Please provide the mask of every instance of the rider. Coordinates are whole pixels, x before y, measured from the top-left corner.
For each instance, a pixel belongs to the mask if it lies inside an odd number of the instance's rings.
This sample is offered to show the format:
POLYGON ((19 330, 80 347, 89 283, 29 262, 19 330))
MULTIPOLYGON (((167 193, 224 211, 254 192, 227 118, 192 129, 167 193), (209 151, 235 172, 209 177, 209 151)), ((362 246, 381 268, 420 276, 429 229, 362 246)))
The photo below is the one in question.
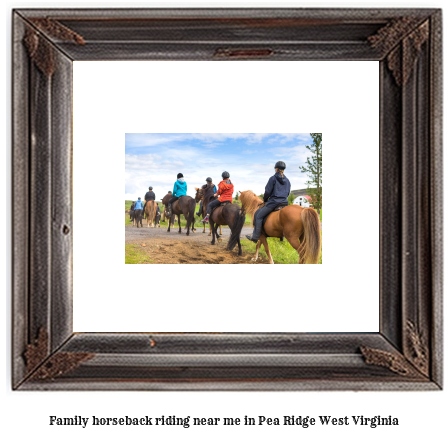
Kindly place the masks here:
POLYGON ((140 196, 137 201, 135 203, 134 210, 134 214, 136 210, 142 210, 143 208, 143 201, 142 203, 140 196))
POLYGON ((168 201, 168 205, 167 207, 169 215, 171 216, 172 212, 172 204, 182 196, 185 196, 187 193, 187 184, 185 181, 182 173, 178 173, 177 176, 177 180, 174 185, 172 198, 168 201))
POLYGON ((153 191, 153 187, 151 186, 150 185, 149 190, 145 195, 145 203, 143 209, 143 213, 145 210, 145 208, 148 201, 154 201, 155 199, 155 194, 153 191))
POLYGON ((219 182, 217 193, 215 193, 215 197, 219 196, 219 198, 212 201, 208 203, 205 217, 201 222, 207 223, 212 210, 220 205, 223 201, 230 201, 232 204, 232 198, 234 187, 232 183, 229 178, 230 178, 230 174, 225 170, 222 174, 223 181, 219 182))
POLYGON ((246 234, 246 238, 256 243, 258 242, 261 234, 263 219, 279 205, 288 203, 288 197, 290 193, 291 187, 290 181, 283 173, 286 167, 285 163, 279 160, 275 165, 275 174, 271 176, 265 188, 265 191, 263 199, 265 204, 262 208, 258 210, 255 220, 254 228, 252 236, 246 234))
MULTIPOLYGON (((207 184, 203 186, 203 188, 207 186, 213 185, 213 190, 216 195, 217 191, 216 185, 212 184, 212 178, 207 176, 206 181, 207 184)), ((199 209, 197 213, 196 214, 197 216, 201 216, 202 212, 203 202, 203 200, 201 200, 199 209)))

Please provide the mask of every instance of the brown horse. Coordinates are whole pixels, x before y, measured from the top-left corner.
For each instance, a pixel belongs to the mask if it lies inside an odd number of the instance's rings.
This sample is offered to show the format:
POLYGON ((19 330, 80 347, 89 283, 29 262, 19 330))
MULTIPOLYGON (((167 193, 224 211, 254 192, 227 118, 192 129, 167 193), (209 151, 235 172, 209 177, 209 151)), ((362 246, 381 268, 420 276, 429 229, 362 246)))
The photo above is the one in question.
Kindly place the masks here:
POLYGON ((155 201, 149 201, 146 203, 145 210, 145 214, 147 222, 147 226, 150 227, 154 227, 155 218, 157 210, 157 205, 155 201))
POLYGON ((231 231, 231 235, 228 242, 227 250, 231 251, 238 243, 238 256, 242 256, 242 249, 240 241, 240 234, 245 222, 246 214, 245 210, 238 205, 232 204, 226 204, 223 206, 219 206, 213 210, 209 218, 210 227, 212 231, 212 240, 211 244, 215 245, 215 235, 219 244, 222 240, 217 234, 218 226, 223 225, 228 225, 231 231))
MULTIPOLYGON (((256 246, 256 252, 255 257, 251 260, 255 261, 258 257, 259 247, 263 244, 270 263, 274 263, 268 246, 267 237, 285 237, 291 245, 299 254, 299 264, 317 264, 321 251, 321 240, 320 221, 317 212, 312 208, 305 208, 298 205, 290 205, 278 211, 274 211, 270 213, 264 225, 261 236, 256 246)), ((262 201, 256 194, 249 190, 241 192, 240 199, 243 207, 247 212, 253 216, 255 212, 261 206, 262 201)))
MULTIPOLYGON (((211 191, 207 184, 205 184, 199 189, 200 188, 195 188, 196 192, 195 199, 196 203, 200 202, 202 199, 202 209, 201 214, 202 218, 204 218, 206 214, 206 208, 208 204, 212 199, 214 194, 213 187, 211 187, 211 191), (204 201, 204 194, 205 192, 205 197, 206 199, 204 201)), ((220 224, 219 227, 219 235, 222 235, 222 228, 220 224)), ((203 232, 204 234, 206 229, 206 225, 204 222, 203 228, 203 232)), ((209 236, 212 235, 212 229, 210 226, 210 229, 209 236)))
MULTIPOLYGON (((186 195, 182 196, 171 205, 172 209, 172 216, 177 215, 179 227, 179 233, 181 233, 181 224, 180 217, 182 213, 187 221, 186 230, 187 231, 186 235, 188 236, 190 232, 190 225, 193 233, 197 230, 194 227, 194 217, 196 202, 192 197, 186 195)), ((171 217, 169 223, 167 232, 170 232, 171 222, 171 217)), ((169 217, 168 212, 167 213, 167 217, 169 217)))

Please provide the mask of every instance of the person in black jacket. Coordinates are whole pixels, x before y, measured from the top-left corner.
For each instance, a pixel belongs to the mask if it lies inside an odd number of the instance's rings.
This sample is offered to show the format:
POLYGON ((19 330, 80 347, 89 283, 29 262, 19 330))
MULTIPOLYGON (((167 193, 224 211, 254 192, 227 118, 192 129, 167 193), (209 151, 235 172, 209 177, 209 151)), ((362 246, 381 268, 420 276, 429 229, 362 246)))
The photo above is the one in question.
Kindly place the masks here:
POLYGON ((256 213, 254 229, 252 235, 246 235, 246 238, 256 243, 259 239, 261 234, 263 219, 277 207, 281 204, 288 204, 288 198, 291 188, 290 180, 283 174, 286 167, 285 162, 280 161, 275 164, 275 174, 271 176, 265 188, 264 199, 265 205, 260 209, 256 213))
POLYGON ((155 201, 155 193, 152 191, 153 189, 152 185, 151 187, 150 185, 149 190, 145 195, 145 203, 143 209, 143 214, 145 211, 146 203, 149 201, 155 201))

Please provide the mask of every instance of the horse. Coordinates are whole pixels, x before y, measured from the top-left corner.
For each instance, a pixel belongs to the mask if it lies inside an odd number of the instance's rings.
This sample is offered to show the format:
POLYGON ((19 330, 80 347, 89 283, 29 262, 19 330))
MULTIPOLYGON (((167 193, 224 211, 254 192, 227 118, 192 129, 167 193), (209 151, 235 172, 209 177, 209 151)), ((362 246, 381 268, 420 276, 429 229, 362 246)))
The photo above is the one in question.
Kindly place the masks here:
POLYGON ((155 220, 155 226, 161 227, 160 226, 160 221, 161 215, 160 211, 156 213, 155 220))
MULTIPOLYGON (((164 197, 161 201, 164 206, 164 209, 162 215, 162 219, 161 217, 162 222, 165 222, 166 215, 168 203, 171 198, 172 198, 172 194, 168 194, 164 196, 164 197)), ((172 225, 174 225, 175 221, 175 215, 172 215, 170 219, 172 225)))
POLYGON ((240 239, 240 234, 245 222, 246 214, 244 207, 242 209, 239 205, 231 204, 232 203, 219 206, 213 210, 209 218, 210 227, 212 231, 212 240, 211 244, 215 245, 215 235, 219 244, 222 240, 217 234, 218 226, 223 225, 228 225, 231 231, 231 234, 228 243, 227 250, 231 251, 238 243, 238 256, 242 256, 242 249, 240 239))
MULTIPOLYGON (((201 214, 202 218, 204 218, 206 214, 206 208, 207 206, 214 194, 213 187, 209 188, 208 189, 207 183, 200 188, 195 188, 196 192, 195 199, 196 203, 200 202, 202 199, 202 209, 201 214), (205 201, 204 198, 204 192, 208 192, 205 195, 205 201), (211 192, 212 197, 208 196, 210 193, 211 192)), ((222 228, 220 224, 219 226, 219 235, 223 236, 222 235, 222 228)), ((205 233, 206 228, 206 224, 204 223, 203 233, 205 233)), ((212 233, 212 230, 210 226, 209 237, 212 233)))
POLYGON ((143 227, 142 220, 143 214, 143 210, 139 209, 135 210, 134 211, 134 227, 136 223, 137 229, 139 226, 139 222, 140 224, 140 226, 143 227))
MULTIPOLYGON (((269 214, 263 227, 261 236, 256 246, 256 252, 255 257, 251 260, 256 261, 258 257, 259 247, 263 244, 270 263, 274 263, 268 246, 267 237, 280 237, 284 236, 299 255, 299 264, 317 264, 321 251, 321 240, 320 221, 317 212, 312 208, 305 208, 298 205, 289 205, 278 211, 274 211, 269 214)), ((254 214, 262 204, 263 202, 256 194, 249 190, 240 192, 240 199, 243 207, 253 218, 254 214)))
MULTIPOLYGON (((182 213, 187 221, 186 230, 187 231, 186 235, 189 236, 190 230, 190 225, 192 232, 195 232, 194 223, 195 219, 194 216, 196 203, 194 199, 187 195, 182 196, 171 205, 172 211, 172 216, 177 215, 178 219, 179 229, 179 233, 181 233, 181 225, 180 216, 182 213)), ((170 232, 171 222, 171 217, 169 223, 167 232, 170 232)))
POLYGON ((147 225, 149 228, 151 223, 151 227, 154 227, 155 218, 157 210, 157 205, 155 201, 147 201, 147 202, 145 206, 145 212, 147 223, 147 225))

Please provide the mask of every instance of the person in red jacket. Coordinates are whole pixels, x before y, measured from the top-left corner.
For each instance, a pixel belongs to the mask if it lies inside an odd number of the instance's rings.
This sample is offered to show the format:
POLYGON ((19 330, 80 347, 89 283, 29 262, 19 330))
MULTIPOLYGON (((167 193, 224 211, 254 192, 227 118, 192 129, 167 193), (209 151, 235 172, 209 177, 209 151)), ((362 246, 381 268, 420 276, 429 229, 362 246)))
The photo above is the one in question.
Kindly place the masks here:
POLYGON ((232 196, 234 191, 234 187, 232 183, 229 178, 230 178, 230 174, 225 170, 222 174, 223 181, 219 183, 217 192, 214 196, 219 198, 212 201, 207 205, 206 215, 202 222, 206 224, 209 220, 209 217, 213 209, 220 206, 221 203, 225 201, 230 201, 232 204, 232 196))

